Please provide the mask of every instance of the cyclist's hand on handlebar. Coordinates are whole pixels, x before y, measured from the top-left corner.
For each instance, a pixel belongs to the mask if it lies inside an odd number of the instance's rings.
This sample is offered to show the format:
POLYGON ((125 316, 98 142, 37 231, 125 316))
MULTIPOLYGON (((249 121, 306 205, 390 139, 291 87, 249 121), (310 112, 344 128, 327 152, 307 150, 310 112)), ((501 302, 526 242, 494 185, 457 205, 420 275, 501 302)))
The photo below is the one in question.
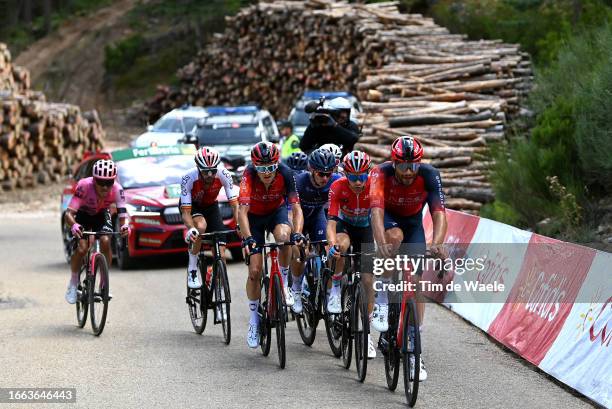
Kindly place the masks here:
POLYGON ((251 254, 251 251, 255 248, 257 243, 253 236, 248 236, 242 240, 242 247, 246 249, 247 255, 247 256, 251 254))
POLYGON ((74 223, 71 228, 71 232, 73 236, 79 238, 79 239, 82 238, 82 234, 83 228, 79 223, 74 223))
POLYGON ((297 245, 303 246, 306 242, 305 236, 301 233, 292 233, 289 239, 297 245))
POLYGON ((193 227, 189 229, 185 238, 186 243, 188 244, 191 242, 195 242, 195 241, 199 235, 199 230, 194 227, 193 227))
POLYGON ((120 227, 120 232, 122 237, 128 237, 131 231, 130 225, 126 223, 120 227))
POLYGON ((447 250, 443 244, 432 244, 429 249, 429 253, 430 253, 432 257, 437 258, 443 260, 449 257, 447 250))
POLYGON ((377 246, 378 252, 382 258, 389 258, 393 256, 393 248, 392 244, 388 243, 382 243, 377 246))
POLYGON ((330 247, 329 252, 329 258, 333 258, 331 257, 338 259, 340 258, 340 250, 338 246, 336 245, 334 245, 330 247))

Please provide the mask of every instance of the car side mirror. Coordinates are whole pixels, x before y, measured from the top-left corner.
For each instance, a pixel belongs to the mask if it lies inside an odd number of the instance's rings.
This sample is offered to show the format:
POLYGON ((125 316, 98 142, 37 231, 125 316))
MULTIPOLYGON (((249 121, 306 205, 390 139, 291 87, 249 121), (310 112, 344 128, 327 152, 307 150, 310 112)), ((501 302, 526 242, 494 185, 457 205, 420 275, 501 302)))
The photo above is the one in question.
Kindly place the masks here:
POLYGON ((183 143, 188 144, 197 144, 197 138, 195 134, 191 133, 187 133, 180 141, 183 143))
POLYGON ((148 125, 146 129, 147 129, 148 132, 151 132, 153 129, 153 125, 148 125))

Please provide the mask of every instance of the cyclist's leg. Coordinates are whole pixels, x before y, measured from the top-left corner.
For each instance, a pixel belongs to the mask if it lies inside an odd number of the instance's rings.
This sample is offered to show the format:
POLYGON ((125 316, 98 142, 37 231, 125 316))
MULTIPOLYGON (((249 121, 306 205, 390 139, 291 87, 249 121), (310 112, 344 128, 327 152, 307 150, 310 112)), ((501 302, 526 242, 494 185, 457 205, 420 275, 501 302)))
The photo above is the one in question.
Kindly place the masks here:
POLYGON ((246 283, 246 292, 250 314, 249 325, 258 325, 259 321, 258 309, 261 292, 261 278, 263 263, 262 250, 262 246, 265 242, 265 227, 267 222, 270 217, 266 216, 256 215, 249 213, 248 215, 250 231, 257 244, 256 248, 251 250, 251 255, 249 259, 248 271, 248 275, 246 283))
MULTIPOLYGON (((197 268, 198 260, 198 256, 200 251, 201 245, 201 240, 199 235, 194 242, 189 241, 188 250, 188 273, 191 273, 194 280, 195 280, 197 268)), ((200 233, 205 233, 207 226, 206 221, 204 217, 204 213, 203 209, 197 206, 193 206, 191 210, 191 214, 194 226, 200 233)), ((200 272, 203 276, 204 280, 206 272, 200 272)), ((196 288, 201 283, 196 283, 194 285, 196 288)))
MULTIPOLYGON (((98 225, 93 228, 94 231, 114 232, 113 227, 111 215, 109 210, 105 210, 96 215, 98 225)), ((102 253, 104 254, 107 261, 108 268, 110 269, 112 262, 111 237, 107 235, 100 237, 100 245, 102 253)))
MULTIPOLYGON (((384 217, 385 238, 387 243, 391 244, 393 248, 393 254, 401 254, 400 247, 404 238, 404 234, 400 224, 395 216, 386 211, 384 217)), ((388 305, 388 294, 387 290, 377 291, 375 297, 375 303, 379 305, 388 305)), ((393 270, 385 270, 380 278, 382 286, 389 284, 393 275, 393 270)))
MULTIPOLYGON (((426 242, 424 230, 423 228, 421 214, 416 215, 408 218, 406 218, 402 224, 402 229, 404 233, 404 238, 403 243, 406 247, 406 251, 414 255, 424 255, 426 251, 426 242)), ((417 311, 420 325, 422 326, 424 318, 425 307, 426 303, 424 298, 419 291, 417 294, 417 311)), ((420 282, 422 278, 422 265, 415 273, 417 281, 420 282)))
MULTIPOLYGON (((204 216, 206 223, 206 232, 211 232, 227 230, 223 223, 221 215, 218 204, 214 204, 205 209, 204 216)), ((219 238, 220 244, 220 254, 225 264, 226 259, 225 250, 225 245, 226 236, 222 234, 219 238)))
MULTIPOLYGON (((290 241, 291 232, 292 228, 288 218, 287 207, 282 206, 274 212, 267 225, 268 231, 271 231, 277 243, 290 241)), ((283 284, 287 293, 289 267, 292 253, 292 246, 282 246, 279 251, 279 268, 282 275, 283 284)))

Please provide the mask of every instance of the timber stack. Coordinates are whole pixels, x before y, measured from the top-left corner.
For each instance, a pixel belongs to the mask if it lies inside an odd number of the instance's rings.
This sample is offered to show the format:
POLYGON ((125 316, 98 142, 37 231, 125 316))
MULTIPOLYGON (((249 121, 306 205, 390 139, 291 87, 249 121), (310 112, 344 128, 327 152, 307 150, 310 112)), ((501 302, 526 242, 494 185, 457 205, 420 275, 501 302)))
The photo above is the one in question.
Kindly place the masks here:
POLYGON ((532 86, 533 76, 529 55, 520 51, 519 46, 495 40, 470 41, 435 24, 432 19, 415 14, 400 14, 397 2, 362 4, 323 0, 309 0, 304 2, 288 1, 263 2, 243 9, 236 15, 228 18, 226 32, 217 34, 191 63, 179 70, 180 88, 158 86, 157 94, 146 106, 148 120, 153 121, 166 112, 185 103, 202 106, 211 105, 257 103, 281 117, 287 116, 295 100, 305 89, 348 90, 358 95, 365 111, 359 116, 363 129, 363 136, 356 148, 368 152, 376 163, 389 159, 391 140, 410 133, 425 145, 425 160, 441 169, 448 207, 473 212, 494 198, 487 172, 491 164, 486 149, 491 142, 504 141, 507 122, 526 112, 519 105, 532 86))
POLYGON ((30 88, 30 75, 27 69, 12 65, 10 52, 5 44, 0 43, 0 185, 3 191, 18 188, 32 187, 38 183, 43 184, 60 180, 71 171, 73 165, 81 160, 85 152, 101 149, 104 135, 101 123, 96 111, 81 113, 79 107, 67 104, 46 102, 45 95, 30 88))

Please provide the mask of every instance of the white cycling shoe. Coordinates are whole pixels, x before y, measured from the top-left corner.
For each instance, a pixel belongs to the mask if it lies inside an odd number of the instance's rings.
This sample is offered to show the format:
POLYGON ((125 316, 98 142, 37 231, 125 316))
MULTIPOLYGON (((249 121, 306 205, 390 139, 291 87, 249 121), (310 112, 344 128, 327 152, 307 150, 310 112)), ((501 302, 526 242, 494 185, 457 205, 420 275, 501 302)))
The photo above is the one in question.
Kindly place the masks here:
POLYGON ((190 289, 196 289, 201 287, 198 276, 197 275, 197 270, 193 270, 188 272, 188 277, 187 284, 190 289))
POLYGON ((376 349, 373 343, 373 341, 370 333, 368 336, 368 347, 367 358, 370 359, 376 358, 376 349))
POLYGON ((259 325, 254 323, 249 323, 249 326, 247 334, 247 343, 250 349, 251 348, 257 348, 259 345, 259 325))
POLYGON ((303 308, 301 296, 301 293, 297 292, 293 292, 293 290, 289 290, 292 294, 294 302, 292 306, 291 305, 291 310, 296 314, 300 314, 303 312, 303 308))
MULTIPOLYGON (((421 356, 420 360, 419 381, 420 382, 424 381, 427 379, 428 375, 424 365, 423 359, 421 356)), ((411 364, 410 379, 413 379, 414 377, 415 358, 412 354, 410 357, 411 364)))
POLYGON ((340 294, 335 294, 331 293, 328 299, 327 305, 327 309, 328 313, 335 314, 340 314, 341 312, 341 298, 340 294))
POLYGON ((70 304, 75 304, 77 300, 77 287, 74 285, 69 285, 65 294, 65 300, 70 304))
POLYGON ((288 286, 284 286, 284 288, 283 288, 286 304, 287 306, 291 307, 294 305, 295 301, 292 291, 289 290, 288 286))
POLYGON ((374 304, 370 322, 373 329, 379 332, 386 332, 388 329, 388 304, 374 304))
POLYGON ((226 309, 221 307, 222 306, 217 306, 216 311, 216 320, 221 322, 223 317, 223 321, 227 321, 227 314, 226 309))

